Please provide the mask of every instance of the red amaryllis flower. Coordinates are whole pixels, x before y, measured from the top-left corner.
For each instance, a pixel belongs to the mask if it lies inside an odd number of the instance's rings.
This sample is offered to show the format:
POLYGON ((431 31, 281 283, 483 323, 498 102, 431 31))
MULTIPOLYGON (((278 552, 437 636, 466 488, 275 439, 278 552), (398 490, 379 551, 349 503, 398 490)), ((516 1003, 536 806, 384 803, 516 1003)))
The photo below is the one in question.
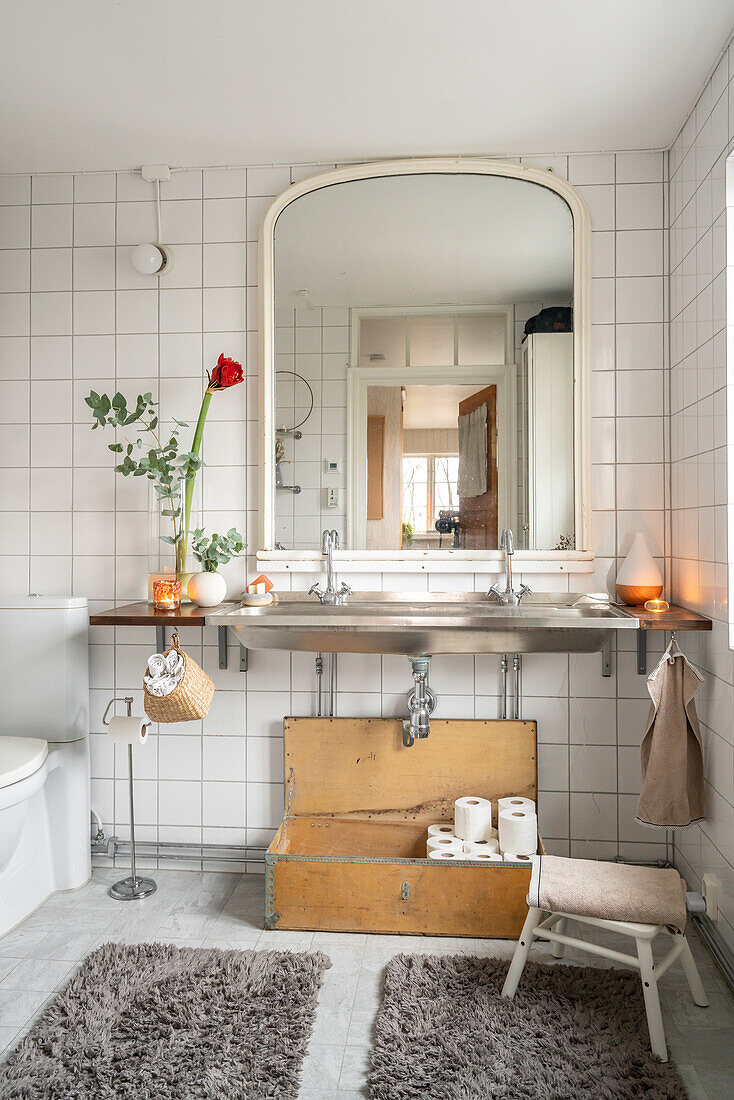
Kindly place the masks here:
POLYGON ((227 388, 243 382, 243 370, 241 364, 232 359, 221 354, 215 367, 208 375, 208 390, 214 390, 227 388))

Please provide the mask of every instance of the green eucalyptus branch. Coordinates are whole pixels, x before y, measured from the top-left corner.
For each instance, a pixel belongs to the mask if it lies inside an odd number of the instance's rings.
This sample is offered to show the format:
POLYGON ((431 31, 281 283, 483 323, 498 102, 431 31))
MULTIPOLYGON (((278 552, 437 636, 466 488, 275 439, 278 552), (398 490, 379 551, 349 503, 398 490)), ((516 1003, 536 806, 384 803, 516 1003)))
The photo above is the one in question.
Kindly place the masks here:
POLYGON ((213 533, 210 539, 205 534, 203 528, 198 528, 193 531, 192 549, 194 557, 199 561, 204 571, 211 572, 216 572, 219 565, 226 564, 233 558, 241 554, 245 546, 243 536, 233 527, 224 535, 213 533))
POLYGON ((160 535, 162 541, 175 547, 177 572, 185 572, 187 523, 183 520, 181 502, 181 480, 187 481, 187 497, 189 487, 203 463, 197 453, 179 451, 179 430, 189 425, 176 419, 167 441, 163 443, 159 434, 159 421, 157 407, 150 392, 137 396, 135 407, 130 411, 125 396, 118 392, 112 397, 92 391, 85 400, 92 411, 94 422, 91 428, 108 427, 125 430, 135 425, 143 434, 149 436, 154 445, 145 445, 140 435, 132 442, 107 444, 112 453, 125 455, 114 470, 123 476, 144 477, 151 481, 161 503, 165 504, 160 513, 171 521, 173 535, 160 535))

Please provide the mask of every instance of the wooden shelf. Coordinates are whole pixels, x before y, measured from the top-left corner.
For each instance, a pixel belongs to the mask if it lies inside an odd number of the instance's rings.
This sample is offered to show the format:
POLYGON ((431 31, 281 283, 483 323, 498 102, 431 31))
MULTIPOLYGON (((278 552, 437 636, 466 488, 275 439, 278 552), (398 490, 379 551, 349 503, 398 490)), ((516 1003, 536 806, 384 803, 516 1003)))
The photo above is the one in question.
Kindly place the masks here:
POLYGON ((193 604, 184 604, 176 611, 159 611, 144 601, 116 607, 90 615, 89 621, 92 626, 190 626, 204 627, 208 615, 217 610, 237 606, 234 602, 221 604, 214 607, 203 608, 193 604))
POLYGON ((654 612, 645 610, 643 606, 635 607, 624 605, 616 605, 626 615, 640 620, 640 629, 647 631, 712 631, 712 623, 710 619, 695 612, 679 606, 671 604, 668 610, 663 612, 654 612))

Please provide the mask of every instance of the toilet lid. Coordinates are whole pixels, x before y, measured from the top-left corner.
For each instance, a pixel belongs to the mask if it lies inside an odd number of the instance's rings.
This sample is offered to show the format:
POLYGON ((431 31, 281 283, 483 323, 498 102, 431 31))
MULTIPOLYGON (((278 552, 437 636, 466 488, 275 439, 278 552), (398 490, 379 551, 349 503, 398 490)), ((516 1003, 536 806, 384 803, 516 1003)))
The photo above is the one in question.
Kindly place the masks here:
POLYGON ((40 768, 46 758, 48 751, 48 744, 44 739, 7 736, 0 736, 0 789, 8 786, 23 779, 32 774, 40 768))

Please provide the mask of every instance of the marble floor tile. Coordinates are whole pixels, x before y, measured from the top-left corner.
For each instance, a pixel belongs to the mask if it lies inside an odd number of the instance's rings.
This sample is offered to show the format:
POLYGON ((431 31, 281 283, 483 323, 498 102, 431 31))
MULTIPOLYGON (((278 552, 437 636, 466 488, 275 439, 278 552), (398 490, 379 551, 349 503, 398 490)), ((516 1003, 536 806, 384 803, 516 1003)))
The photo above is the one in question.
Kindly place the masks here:
POLYGON ((70 973, 72 966, 66 961, 25 959, 18 962, 17 966, 0 982, 0 990, 32 991, 48 994, 57 988, 70 973))
MULTIPOLYGON (((0 941, 0 1051, 6 1051, 21 1039, 56 990, 64 986, 88 952, 105 942, 166 942, 188 947, 209 946, 227 949, 322 950, 333 965, 325 972, 313 1032, 304 1064, 299 1100, 361 1100, 367 1096, 365 1084, 376 1016, 381 1002, 384 970, 391 957, 400 952, 446 954, 467 953, 510 960, 514 949, 513 941, 263 930, 264 888, 262 876, 176 870, 156 870, 157 893, 140 903, 122 905, 108 897, 109 885, 121 877, 121 869, 99 868, 81 890, 52 897, 25 922, 0 941)), ((706 1010, 692 1004, 680 967, 673 966, 662 979, 660 988, 668 1045, 692 1100, 731 1100, 734 1095, 734 997, 694 929, 688 936, 712 1005, 706 1010)), ((574 948, 560 963, 605 966, 614 964, 574 948)), ((595 932, 593 937, 609 946, 630 950, 627 939, 595 932)), ((537 944, 531 958, 554 964, 549 945, 537 944)), ((661 936, 656 958, 669 946, 661 936)))
POLYGON ((369 1067, 370 1047, 362 1045, 354 1045, 348 1043, 344 1050, 342 1065, 339 1081, 340 1088, 351 1090, 357 1090, 363 1088, 366 1082, 366 1077, 369 1067))

